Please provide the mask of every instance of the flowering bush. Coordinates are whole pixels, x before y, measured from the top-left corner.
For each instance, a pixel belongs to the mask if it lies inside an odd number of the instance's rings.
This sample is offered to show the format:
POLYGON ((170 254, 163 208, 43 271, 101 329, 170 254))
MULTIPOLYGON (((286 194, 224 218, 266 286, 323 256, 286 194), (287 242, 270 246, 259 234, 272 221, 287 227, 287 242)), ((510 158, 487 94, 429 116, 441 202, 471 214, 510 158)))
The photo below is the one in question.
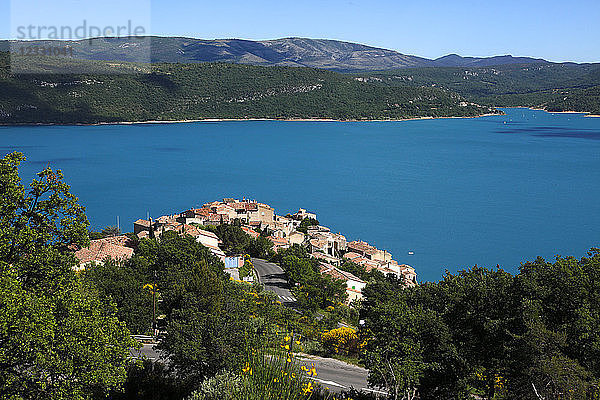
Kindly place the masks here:
POLYGON ((355 329, 348 327, 341 327, 324 332, 321 336, 321 341, 326 349, 332 353, 339 354, 356 354, 359 349, 359 338, 358 333, 355 329))
POLYGON ((276 342, 266 346, 264 350, 260 350, 248 347, 246 357, 246 361, 236 373, 229 372, 220 374, 203 382, 199 390, 193 393, 189 400, 302 400, 307 400, 311 398, 315 389, 314 383, 309 379, 318 376, 314 364, 307 366, 301 364, 294 353, 300 342, 294 339, 293 335, 284 333, 276 335, 276 342))

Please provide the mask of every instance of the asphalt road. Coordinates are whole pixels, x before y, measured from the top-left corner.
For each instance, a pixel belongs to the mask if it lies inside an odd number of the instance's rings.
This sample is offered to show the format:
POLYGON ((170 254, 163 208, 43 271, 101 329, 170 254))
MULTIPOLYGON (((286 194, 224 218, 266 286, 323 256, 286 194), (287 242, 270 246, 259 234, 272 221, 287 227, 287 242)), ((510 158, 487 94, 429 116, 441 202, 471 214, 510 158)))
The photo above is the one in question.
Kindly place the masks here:
POLYGON ((275 264, 261 259, 252 258, 252 262, 257 273, 259 282, 264 285, 265 289, 274 292, 282 303, 287 306, 292 306, 295 304, 296 300, 291 292, 291 287, 286 278, 285 273, 282 268, 275 264))
MULTIPOLYGON (((367 392, 378 392, 368 387, 367 380, 368 373, 365 369, 333 359, 320 357, 309 355, 299 355, 300 363, 311 369, 313 362, 317 372, 317 376, 313 380, 318 384, 335 392, 340 392, 352 388, 367 392)), ((147 359, 155 362, 168 363, 168 357, 155 349, 153 344, 143 344, 140 350, 131 350, 131 357, 136 358, 147 359)))
MULTIPOLYGON (((317 371, 317 376, 313 380, 320 385, 337 393, 352 388, 366 392, 382 393, 368 387, 367 381, 368 371, 363 368, 348 364, 338 360, 308 355, 300 355, 301 362, 310 369, 313 363, 317 371)), ((261 259, 251 259, 258 276, 260 283, 264 285, 265 289, 273 292, 278 295, 280 301, 287 306, 292 306, 297 302, 291 292, 291 286, 287 280, 283 269, 277 265, 261 259)), ((168 361, 167 357, 158 351, 150 344, 144 344, 139 351, 132 351, 132 357, 143 358, 164 363, 168 361)))
POLYGON ((309 355, 300 355, 301 363, 310 369, 313 363, 317 371, 317 378, 310 378, 320 385, 332 391, 337 392, 348 390, 351 388, 365 392, 383 393, 369 387, 367 382, 368 372, 366 369, 343 362, 335 359, 325 358, 309 355))
POLYGON ((145 359, 149 360, 153 362, 159 362, 165 364, 168 362, 168 357, 163 353, 154 348, 157 345, 153 344, 142 344, 142 346, 139 350, 137 349, 130 349, 130 357, 138 359, 145 359))

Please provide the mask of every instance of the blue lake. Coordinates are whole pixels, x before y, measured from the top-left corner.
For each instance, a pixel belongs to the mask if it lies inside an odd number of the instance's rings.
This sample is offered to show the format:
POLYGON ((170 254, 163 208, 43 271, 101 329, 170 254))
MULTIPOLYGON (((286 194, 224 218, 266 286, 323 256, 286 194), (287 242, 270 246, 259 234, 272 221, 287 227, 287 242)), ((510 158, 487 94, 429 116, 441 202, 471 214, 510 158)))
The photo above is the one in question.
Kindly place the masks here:
POLYGON ((520 263, 540 255, 551 259, 555 254, 583 256, 590 247, 600 247, 600 118, 587 118, 579 114, 554 114, 524 109, 506 109, 507 115, 469 119, 449 119, 394 122, 288 122, 276 121, 212 122, 148 125, 0 127, 0 152, 23 151, 29 160, 21 167, 21 176, 27 181, 48 164, 61 170, 84 206, 94 229, 116 224, 117 215, 124 230, 131 230, 134 219, 177 212, 223 197, 253 198, 272 205, 281 215, 304 207, 317 213, 321 222, 351 239, 362 239, 391 252, 398 261, 414 265, 421 280, 439 280, 445 269, 453 271, 474 265, 500 266, 515 273, 520 263))

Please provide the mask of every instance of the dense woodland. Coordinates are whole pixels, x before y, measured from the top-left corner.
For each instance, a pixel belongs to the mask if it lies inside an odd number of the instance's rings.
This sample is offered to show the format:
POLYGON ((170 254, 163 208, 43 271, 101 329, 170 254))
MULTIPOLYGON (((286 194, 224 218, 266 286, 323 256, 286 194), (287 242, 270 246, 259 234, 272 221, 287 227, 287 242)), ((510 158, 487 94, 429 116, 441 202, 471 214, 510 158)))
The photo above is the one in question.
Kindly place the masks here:
POLYGON ((398 119, 415 117, 474 116, 490 112, 488 107, 461 104, 464 100, 458 95, 443 89, 427 87, 385 87, 359 81, 351 76, 317 69, 282 67, 265 67, 220 63, 186 64, 157 64, 152 66, 122 63, 78 61, 65 65, 54 59, 38 59, 34 66, 40 70, 54 70, 58 67, 75 72, 79 67, 86 66, 99 72, 92 75, 64 74, 33 74, 11 75, 8 54, 0 55, 0 123, 91 123, 104 122, 225 118, 324 119, 352 120, 357 119, 398 119))
POLYGON ((539 259, 522 264, 516 276, 500 269, 475 267, 453 274, 447 273, 442 280, 407 289, 393 279, 368 285, 361 315, 366 321, 363 333, 370 338, 363 353, 372 382, 382 384, 401 397, 408 398, 415 393, 425 399, 445 399, 468 398, 473 395, 488 399, 600 399, 600 249, 594 249, 583 259, 559 257, 553 262, 539 259))
POLYGON ((457 93, 473 102, 496 107, 510 107, 521 106, 543 108, 549 111, 578 111, 600 114, 600 98, 598 97, 600 80, 600 64, 550 64, 505 65, 490 67, 464 68, 445 67, 441 68, 412 68, 359 75, 367 81, 386 86, 421 86, 440 87, 457 93))
POLYGON ((546 109, 550 111, 578 111, 600 114, 600 64, 518 64, 472 68, 436 67, 411 68, 354 75, 316 69, 292 67, 265 67, 225 63, 155 64, 74 60, 67 63, 61 59, 43 58, 18 60, 30 64, 33 74, 11 75, 8 53, 0 53, 0 123, 90 123, 157 120, 234 119, 260 118, 283 119, 335 119, 339 120, 398 119, 417 117, 472 116, 493 112, 494 107, 526 106, 546 109), (80 75, 79 71, 95 71, 80 75))

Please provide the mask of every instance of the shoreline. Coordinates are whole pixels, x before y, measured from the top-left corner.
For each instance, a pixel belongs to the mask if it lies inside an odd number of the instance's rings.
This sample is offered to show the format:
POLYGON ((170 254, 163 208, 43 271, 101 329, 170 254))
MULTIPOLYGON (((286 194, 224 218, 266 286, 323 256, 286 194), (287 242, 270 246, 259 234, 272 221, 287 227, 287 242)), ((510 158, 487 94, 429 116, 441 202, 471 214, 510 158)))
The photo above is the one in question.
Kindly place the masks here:
POLYGON ((584 114, 584 117, 591 117, 593 118, 600 117, 600 115, 593 114, 589 112, 573 111, 547 111, 548 113, 555 114, 584 114))
POLYGON ((158 120, 136 121, 107 122, 91 123, 74 123, 70 124, 58 123, 22 123, 6 124, 0 123, 0 127, 33 126, 101 126, 124 125, 138 125, 194 123, 201 122, 252 122, 269 121, 292 122, 339 122, 343 123, 348 122, 397 122, 427 120, 450 119, 469 119, 492 116, 497 116, 506 115, 503 113, 489 113, 475 116, 459 116, 437 117, 416 117, 400 119, 376 119, 366 120, 354 119, 346 120, 315 118, 282 119, 272 118, 218 118, 187 120, 158 120))
MULTIPOLYGON (((148 125, 171 124, 194 123, 203 122, 207 123, 224 122, 255 122, 268 121, 291 122, 334 122, 338 123, 355 122, 398 122, 428 120, 457 119, 471 119, 483 117, 498 116, 507 115, 503 112, 499 113, 488 113, 475 116, 458 116, 436 117, 427 116, 425 117, 415 117, 399 119, 371 119, 367 120, 359 119, 351 119, 347 120, 320 118, 220 118, 195 119, 187 120, 157 120, 135 121, 106 122, 90 123, 74 123, 70 124, 60 123, 16 123, 10 124, 0 123, 0 127, 55 126, 102 126, 125 125, 148 125)), ((521 106, 515 107, 503 107, 497 108, 518 109, 527 109, 537 111, 543 111, 552 114, 584 114, 584 118, 600 118, 600 115, 590 113, 581 111, 550 111, 538 108, 521 106)))
POLYGON ((517 106, 515 107, 500 107, 498 108, 517 109, 527 109, 535 111, 542 111, 551 114, 584 114, 584 117, 596 118, 600 117, 600 114, 592 114, 591 112, 581 111, 549 111, 545 109, 541 108, 530 107, 524 106, 517 106))

